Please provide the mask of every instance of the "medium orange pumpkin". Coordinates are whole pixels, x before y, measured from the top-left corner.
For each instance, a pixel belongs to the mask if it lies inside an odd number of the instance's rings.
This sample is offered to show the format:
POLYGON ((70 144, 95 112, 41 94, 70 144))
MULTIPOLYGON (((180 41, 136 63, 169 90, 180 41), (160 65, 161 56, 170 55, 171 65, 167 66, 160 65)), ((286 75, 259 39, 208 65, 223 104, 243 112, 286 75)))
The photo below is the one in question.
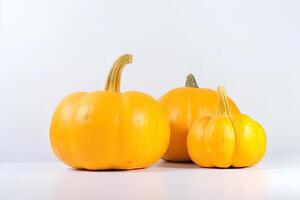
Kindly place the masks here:
POLYGON ((97 91, 88 93, 84 92, 79 92, 69 95, 58 105, 52 118, 50 134, 51 145, 57 157, 65 163, 72 167, 93 170, 120 169, 129 169, 144 168, 149 166, 160 159, 168 147, 170 131, 170 127, 168 119, 163 110, 156 100, 150 96, 143 93, 134 91, 122 93, 120 91, 120 86, 121 72, 126 64, 131 63, 132 55, 122 55, 114 64, 108 76, 104 91, 97 91))
MULTIPOLYGON (((199 88, 197 83, 193 75, 189 74, 187 77, 185 87, 182 87, 171 90, 161 97, 159 101, 166 111, 171 124, 171 134, 169 146, 167 151, 163 157, 165 160, 172 161, 186 162, 191 160, 187 148, 187 136, 190 128, 193 122, 198 118, 202 116, 212 116, 218 113, 219 108, 218 93, 214 90, 209 89, 205 88, 199 88)), ((228 99, 230 108, 229 112, 233 114, 237 114, 241 112, 240 111, 232 100, 228 99)))

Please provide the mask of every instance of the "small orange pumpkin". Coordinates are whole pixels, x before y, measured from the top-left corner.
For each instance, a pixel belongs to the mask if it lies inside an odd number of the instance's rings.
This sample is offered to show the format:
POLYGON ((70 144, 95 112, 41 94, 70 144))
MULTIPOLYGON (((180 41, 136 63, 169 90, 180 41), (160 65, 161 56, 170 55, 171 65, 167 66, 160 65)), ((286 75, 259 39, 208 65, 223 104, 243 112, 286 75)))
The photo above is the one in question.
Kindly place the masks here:
MULTIPOLYGON (((191 160, 187 150, 187 136, 190 128, 193 122, 198 118, 202 116, 212 116, 218 113, 218 95, 216 91, 210 89, 204 88, 198 88, 198 85, 193 75, 189 74, 187 77, 185 87, 177 88, 172 90, 168 92, 159 99, 160 104, 162 105, 167 113, 169 119, 171 123, 171 132, 170 143, 167 151, 163 157, 166 160, 171 161, 175 161, 186 162, 191 160)), ((229 98, 230 113, 235 114, 240 113, 239 110, 233 101, 229 98)))
POLYGON ((218 88, 220 107, 219 113, 211 117, 201 117, 195 121, 189 131, 187 143, 189 155, 196 164, 202 167, 212 167, 227 168, 231 166, 236 167, 245 167, 253 165, 260 161, 265 152, 266 144, 266 137, 264 129, 260 124, 244 114, 238 114, 232 115, 228 112, 229 106, 227 100, 227 96, 224 88, 220 86, 218 88))
POLYGON ((168 119, 162 108, 155 99, 150 96, 143 93, 134 91, 130 92, 120 93, 120 86, 121 72, 126 64, 131 63, 132 55, 122 55, 114 64, 108 76, 104 91, 97 91, 88 93, 84 92, 80 92, 69 95, 57 106, 52 119, 50 134, 51 145, 57 157, 68 165, 77 168, 93 170, 120 169, 129 169, 144 168, 149 166, 159 160, 165 152, 168 146, 170 133, 170 127, 168 119))

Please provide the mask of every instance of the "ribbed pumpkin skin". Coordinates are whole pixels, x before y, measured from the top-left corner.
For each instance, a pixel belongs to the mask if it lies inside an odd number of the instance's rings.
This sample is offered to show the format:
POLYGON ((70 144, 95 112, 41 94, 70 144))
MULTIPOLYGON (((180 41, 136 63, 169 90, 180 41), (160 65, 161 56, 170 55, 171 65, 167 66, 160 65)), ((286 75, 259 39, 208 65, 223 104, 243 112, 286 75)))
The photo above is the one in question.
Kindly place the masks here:
POLYGON ((144 168, 149 166, 161 158, 167 149, 169 140, 169 123, 165 114, 158 103, 151 97, 145 94, 138 92, 127 92, 122 94, 106 91, 99 91, 90 93, 75 93, 65 98, 58 106, 54 114, 51 126, 50 136, 52 148, 59 159, 72 167, 92 170, 115 169, 125 169, 144 168))
MULTIPOLYGON (((166 160, 170 161, 187 162, 191 160, 187 150, 187 135, 192 124, 197 118, 204 116, 212 116, 217 114, 219 110, 219 106, 218 95, 216 91, 210 89, 202 88, 184 87, 180 87, 172 90, 168 92, 163 96, 159 99, 159 103, 162 105, 168 116, 169 120, 171 124, 171 132, 170 143, 167 151, 163 157, 166 160)), ((233 101, 229 99, 230 113, 235 114, 241 113, 237 107, 233 101)))

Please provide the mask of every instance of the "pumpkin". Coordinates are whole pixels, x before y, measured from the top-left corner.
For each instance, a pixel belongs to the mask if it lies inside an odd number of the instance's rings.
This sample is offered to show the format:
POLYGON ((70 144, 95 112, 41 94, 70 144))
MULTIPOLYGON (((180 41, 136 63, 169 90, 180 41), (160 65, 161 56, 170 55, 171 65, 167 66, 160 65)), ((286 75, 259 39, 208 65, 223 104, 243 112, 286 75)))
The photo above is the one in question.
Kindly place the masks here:
POLYGON ((170 127, 168 119, 161 107, 155 99, 148 95, 140 92, 133 91, 122 93, 120 91, 120 83, 122 70, 126 64, 131 63, 132 59, 132 55, 124 55, 116 60, 107 78, 106 85, 104 91, 84 92, 77 92, 66 97, 57 107, 53 115, 50 132, 51 145, 57 157, 65 163, 73 168, 93 170, 124 169, 135 169, 148 167, 160 159, 165 152, 168 146, 170 134, 170 127))
MULTIPOLYGON (((191 74, 189 74, 186 80, 185 87, 182 87, 171 90, 164 95, 159 99, 160 104, 163 106, 167 114, 171 124, 171 132, 170 143, 166 154, 162 157, 166 160, 170 161, 187 162, 191 161, 187 149, 187 135, 192 124, 196 119, 202 116, 212 116, 218 113, 218 95, 216 91, 210 89, 204 88, 199 88, 194 76, 191 74)), ((239 110, 233 101, 229 98, 230 109, 230 113, 235 114, 239 113, 239 110)))
POLYGON ((260 161, 264 154, 266 146, 266 137, 264 129, 260 124, 244 114, 236 114, 234 115, 229 113, 230 106, 228 102, 225 89, 219 85, 218 89, 220 105, 219 113, 213 116, 201 117, 194 122, 189 132, 187 142, 188 151, 191 158, 196 164, 202 167, 216 167, 220 168, 237 167, 245 167, 253 165, 260 161))

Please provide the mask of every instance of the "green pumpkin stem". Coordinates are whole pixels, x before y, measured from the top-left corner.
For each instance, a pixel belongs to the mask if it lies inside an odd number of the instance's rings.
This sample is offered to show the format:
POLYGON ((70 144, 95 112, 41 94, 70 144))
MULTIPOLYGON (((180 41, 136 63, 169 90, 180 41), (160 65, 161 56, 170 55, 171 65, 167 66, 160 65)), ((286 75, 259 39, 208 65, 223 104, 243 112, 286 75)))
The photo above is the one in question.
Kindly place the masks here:
POLYGON ((120 92, 120 85, 122 72, 125 66, 130 63, 132 62, 132 55, 126 54, 123 55, 117 59, 111 68, 111 69, 107 77, 105 86, 105 90, 108 91, 116 92, 120 92))
POLYGON ((191 74, 188 74, 186 78, 185 87, 189 87, 198 88, 199 87, 195 78, 193 74, 189 73, 191 74))
POLYGON ((218 91, 219 103, 219 111, 221 115, 230 116, 229 111, 229 107, 228 100, 225 88, 222 86, 218 86, 217 91, 218 91))

